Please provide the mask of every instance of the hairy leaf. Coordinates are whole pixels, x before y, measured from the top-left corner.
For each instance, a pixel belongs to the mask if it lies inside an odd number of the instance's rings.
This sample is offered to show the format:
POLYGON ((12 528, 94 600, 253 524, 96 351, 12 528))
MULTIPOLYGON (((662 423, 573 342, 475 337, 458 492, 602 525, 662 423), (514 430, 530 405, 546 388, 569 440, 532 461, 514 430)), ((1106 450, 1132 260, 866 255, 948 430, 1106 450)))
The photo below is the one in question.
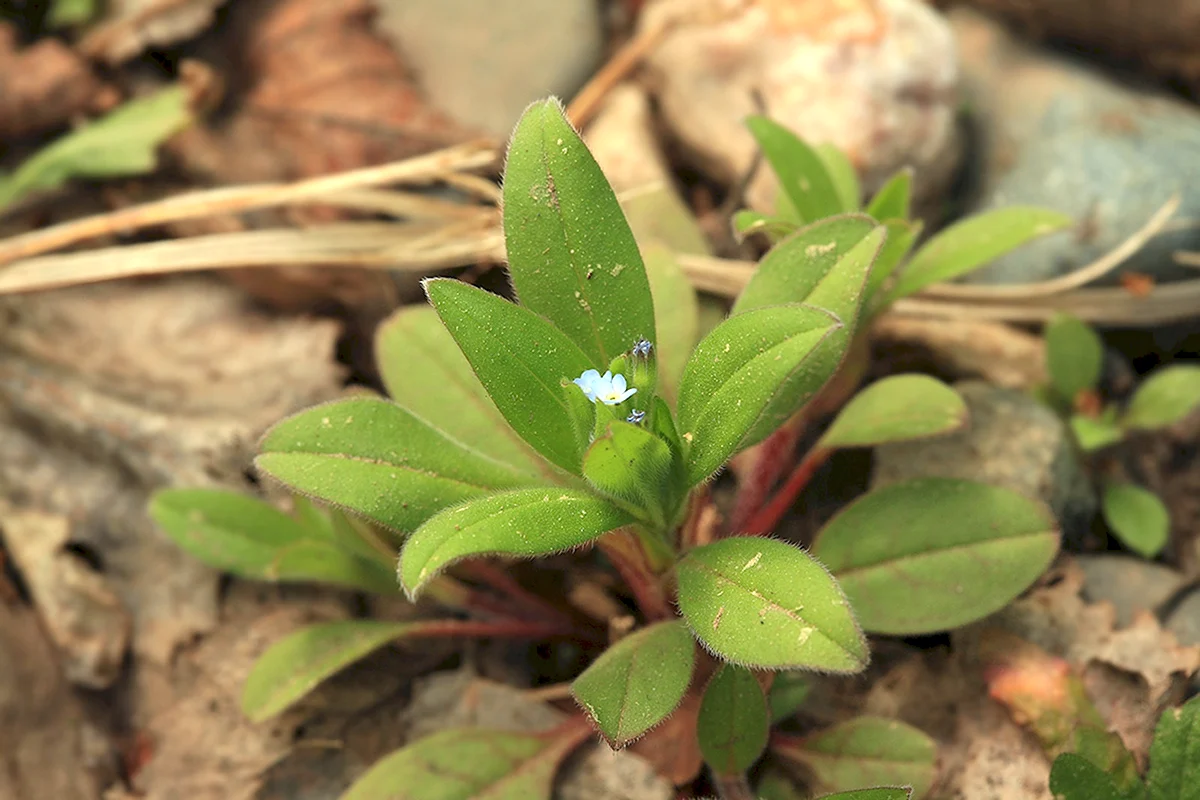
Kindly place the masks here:
POLYGON ((755 675, 747 669, 731 664, 722 666, 710 681, 704 692, 699 713, 697 731, 701 751, 707 764, 717 775, 738 775, 748 770, 763 753, 767 745, 770 723, 766 699, 755 675))
POLYGON ((820 445, 827 448, 864 447, 934 436, 961 428, 967 422, 967 410, 964 402, 955 390, 934 378, 924 375, 913 374, 890 376, 874 383, 861 391, 844 407, 820 441, 820 445))

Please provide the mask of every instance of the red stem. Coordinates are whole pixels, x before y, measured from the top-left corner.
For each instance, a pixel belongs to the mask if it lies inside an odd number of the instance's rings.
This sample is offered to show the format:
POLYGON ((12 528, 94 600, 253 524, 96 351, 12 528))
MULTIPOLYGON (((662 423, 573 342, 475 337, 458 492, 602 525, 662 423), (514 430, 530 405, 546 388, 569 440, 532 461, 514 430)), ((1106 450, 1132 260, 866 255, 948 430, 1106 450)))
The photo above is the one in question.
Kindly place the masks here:
MULTIPOLYGON (((570 617, 544 599, 526 589, 502 569, 481 560, 473 560, 460 565, 460 570, 465 576, 484 584, 500 594, 514 606, 505 610, 505 616, 510 616, 523 610, 537 619, 571 624, 570 617)), ((473 593, 472 600, 481 594, 473 593)))
POLYGON ((770 491, 786 469, 803 429, 803 422, 794 416, 760 444, 743 480, 739 485, 729 529, 735 532, 746 530, 747 524, 759 511, 768 497, 770 491))
POLYGON ((641 543, 632 532, 621 531, 604 535, 597 544, 611 561, 632 593, 639 607, 649 622, 672 618, 674 615, 664 591, 660 577, 651 569, 641 543))
POLYGON ((816 472, 835 451, 818 446, 809 451, 795 468, 785 483, 766 505, 759 509, 742 528, 745 533, 753 535, 765 534, 775 529, 783 517, 794 504, 797 497, 816 472))
POLYGON ((555 637, 578 638, 579 632, 572 626, 567 626, 557 623, 512 619, 483 621, 471 620, 431 620, 420 622, 419 626, 405 633, 404 638, 442 638, 461 637, 484 638, 528 638, 533 639, 555 637))

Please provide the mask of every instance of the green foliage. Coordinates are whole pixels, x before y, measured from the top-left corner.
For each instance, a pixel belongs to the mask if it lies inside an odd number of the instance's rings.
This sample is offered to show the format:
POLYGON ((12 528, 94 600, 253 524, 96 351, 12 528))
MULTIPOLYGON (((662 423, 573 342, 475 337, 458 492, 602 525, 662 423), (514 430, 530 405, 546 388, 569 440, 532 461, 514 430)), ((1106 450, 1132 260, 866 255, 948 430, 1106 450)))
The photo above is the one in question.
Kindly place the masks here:
POLYGON ((622 639, 611 647, 571 684, 572 694, 589 715, 612 747, 620 748, 642 735, 670 715, 681 702, 691 680, 695 654, 695 644, 686 627, 680 620, 652 625, 622 639))
POLYGON ((323 681, 342 669, 386 645, 413 633, 422 627, 422 623, 366 620, 344 620, 314 625, 300 630, 273 644, 255 664, 244 685, 241 703, 243 711, 251 721, 260 722, 279 714, 302 698, 323 681))
POLYGON ((864 447, 934 436, 960 429, 967 421, 966 405, 956 391, 933 377, 915 374, 890 376, 874 383, 856 395, 841 411, 819 442, 821 447, 831 448, 864 447))
MULTIPOLYGON (((655 336, 654 310, 649 283, 636 242, 610 186, 582 140, 566 120, 557 101, 549 100, 531 104, 516 127, 509 149, 504 182, 504 227, 509 270, 519 299, 526 308, 545 317, 579 346, 595 366, 605 365, 639 339, 655 336)), ((492 333, 510 328, 497 326, 492 333)))
POLYGON ((1160 716, 1150 751, 1149 800, 1200 800, 1200 698, 1193 698, 1179 709, 1169 709, 1160 716))
POLYGON ((864 668, 868 659, 866 644, 839 586, 823 567, 800 548, 772 539, 752 537, 729 538, 689 551, 676 566, 679 608, 699 641, 722 660, 747 666, 771 669, 809 668, 830 672, 856 672, 864 668))
POLYGON ((1050 789, 1058 797, 1068 800, 1124 800, 1110 776, 1086 759, 1072 753, 1067 753, 1058 757, 1053 764, 1050 776, 1050 789))
POLYGON ((1081 449, 1087 452, 1103 449, 1119 442, 1124 438, 1124 432, 1116 421, 1115 408, 1112 413, 1103 413, 1097 417, 1091 417, 1080 414, 1075 414, 1070 417, 1068 422, 1074 436, 1081 449))
POLYGON ((415 597, 430 580, 453 563, 467 557, 492 554, 522 556, 547 555, 583 545, 605 533, 633 523, 632 517, 604 500, 580 491, 552 488, 519 490, 491 495, 443 511, 430 519, 409 537, 402 552, 398 572, 401 584, 410 597, 415 597))
POLYGON ((742 667, 727 663, 716 672, 705 689, 700 708, 697 729, 701 753, 709 767, 718 775, 739 775, 749 769, 764 752, 768 739, 770 720, 766 698, 754 673, 742 667))
POLYGON ((1054 390, 1067 402, 1072 402, 1080 392, 1095 388, 1100 379, 1103 365, 1104 349, 1101 339, 1090 326, 1078 319, 1064 314, 1057 314, 1048 325, 1045 330, 1048 369, 1054 390))
POLYGON ((559 764, 569 749, 547 737, 488 729, 449 729, 428 736, 386 757, 356 781, 340 800, 497 800, 550 800, 553 778, 559 764))
POLYGON ((1123 417, 1123 423, 1127 428, 1142 429, 1154 429, 1166 427, 1180 420, 1200 404, 1200 367, 1189 365, 1175 365, 1156 370, 1135 392, 1123 417))
POLYGON ((1105 487, 1102 500, 1102 508, 1104 519, 1112 531, 1125 546, 1146 558, 1153 558, 1167 545, 1170 529, 1169 512, 1161 500, 1150 491, 1131 484, 1115 483, 1105 487))
POLYGON ((848 209, 843 206, 843 199, 828 172, 822 155, 782 125, 762 116, 751 116, 746 121, 747 127, 758 143, 766 159, 779 179, 781 189, 796 217, 796 222, 810 222, 834 215, 848 209))
POLYGON ((862 716, 800 740, 789 739, 777 745, 773 743, 773 751, 779 755, 804 764, 816 777, 820 785, 828 791, 843 791, 883 786, 912 786, 914 799, 923 797, 933 782, 936 743, 920 730, 899 721, 869 716, 862 716))
POLYGON ((811 678, 806 673, 790 671, 777 673, 768 693, 768 701, 770 718, 775 721, 780 721, 793 715, 804 703, 813 689, 811 678))
POLYGON ((998 610, 1034 582, 1050 563, 1058 548, 1058 531, 1046 509, 1011 490, 957 479, 933 478, 902 482, 871 492, 843 510, 820 531, 812 551, 837 577, 862 625, 869 631, 892 634, 914 634, 945 630, 972 622, 998 610))
POLYGON ((699 335, 699 303, 695 292, 672 252, 663 246, 651 245, 645 251, 645 264, 655 302, 657 337, 654 341, 658 368, 658 392, 673 401, 676 397, 685 366, 699 335))
POLYGON ((187 88, 179 86, 164 89, 152 95, 128 101, 102 118, 88 123, 54 141, 25 161, 11 174, 0 173, 0 211, 34 191, 54 189, 74 178, 111 178, 142 174, 153 170, 157 163, 157 149, 165 141, 192 123, 187 88))
POLYGON ((608 425, 607 431, 593 441, 584 458, 583 475, 592 486, 615 499, 629 504, 633 514, 662 530, 675 515, 675 501, 682 495, 671 449, 663 439, 642 427, 622 421, 614 421, 608 425))
POLYGON ((913 796, 912 790, 907 787, 879 787, 877 788, 862 789, 826 795, 818 800, 910 800, 913 796))

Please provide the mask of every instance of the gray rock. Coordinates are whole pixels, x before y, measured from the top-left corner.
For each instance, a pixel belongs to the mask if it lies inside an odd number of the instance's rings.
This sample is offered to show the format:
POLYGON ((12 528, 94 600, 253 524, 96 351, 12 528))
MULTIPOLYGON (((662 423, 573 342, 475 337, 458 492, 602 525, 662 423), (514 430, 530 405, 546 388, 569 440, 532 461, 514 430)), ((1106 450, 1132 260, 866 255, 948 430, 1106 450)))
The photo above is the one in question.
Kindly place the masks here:
MULTIPOLYGON (((745 117, 760 111, 755 98, 760 97, 767 114, 813 143, 831 142, 847 153, 870 192, 903 166, 916 170, 915 191, 925 198, 939 195, 952 177, 961 151, 955 119, 956 58, 952 36, 943 17, 926 3, 915 0, 880 0, 874 3, 817 2, 731 3, 720 0, 660 0, 647 6, 640 24, 647 29, 675 21, 646 63, 665 125, 703 171, 728 185, 737 182, 752 164, 758 147, 744 126, 745 117)), ((748 200, 756 209, 772 210, 778 185, 769 169, 760 169, 748 189, 748 200)))
POLYGON ((1046 503, 1059 519, 1067 542, 1078 542, 1086 534, 1096 510, 1096 496, 1078 461, 1069 431, 1057 416, 1026 393, 969 380, 955 385, 968 407, 968 427, 957 433, 931 439, 877 447, 872 485, 876 488, 911 479, 925 477, 954 477, 1002 486, 1046 503))
MULTIPOLYGON (((1104 255, 1142 226, 1177 191, 1183 192, 1179 217, 1200 217, 1200 109, 1150 89, 1123 84, 1093 68, 1016 42, 1000 25, 966 10, 956 10, 950 18, 959 43, 964 96, 979 137, 977 192, 971 212, 1017 204, 1044 205, 1075 217, 1073 229, 1040 239, 974 273, 967 280, 986 284, 1044 280, 1076 269, 1104 255)), ((1116 283, 1121 271, 1138 271, 1166 281, 1188 275, 1187 269, 1173 263, 1173 250, 1200 250, 1200 229, 1190 226, 1155 237, 1107 279, 1116 283)))
MULTIPOLYGON (((1181 645, 1195 645, 1200 644, 1200 591, 1192 591, 1178 606, 1166 621, 1166 626, 1176 637, 1181 645)), ((1193 679, 1200 684, 1200 675, 1193 679)))
MULTIPOLYGON (((1136 558, 1119 555, 1081 555, 1076 559, 1084 574, 1083 595, 1088 602, 1110 602, 1116 610, 1116 624, 1118 628, 1126 628, 1140 611, 1152 612, 1182 586, 1183 578, 1178 572, 1162 565, 1136 558)), ((1200 612, 1197 616, 1197 633, 1200 638, 1200 612)))
POLYGON ((579 89, 601 62, 603 44, 602 25, 596 0, 377 0, 379 31, 393 39, 432 103, 465 126, 478 128, 502 140, 507 138, 524 108, 533 101, 551 94, 567 99, 579 89))

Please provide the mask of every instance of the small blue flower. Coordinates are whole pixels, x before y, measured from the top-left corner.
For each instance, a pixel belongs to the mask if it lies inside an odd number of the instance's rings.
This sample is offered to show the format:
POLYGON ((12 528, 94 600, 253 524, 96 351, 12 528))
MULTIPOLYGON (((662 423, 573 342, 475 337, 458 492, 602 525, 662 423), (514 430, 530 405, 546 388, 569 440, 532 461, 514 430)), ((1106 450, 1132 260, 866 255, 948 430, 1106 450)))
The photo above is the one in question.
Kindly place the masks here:
POLYGON ((634 345, 631 351, 631 354, 636 357, 648 357, 652 349, 652 343, 644 338, 640 338, 634 345))
POLYGON ((589 369, 573 382, 581 388, 587 398, 594 403, 599 402, 609 405, 616 405, 622 403, 637 392, 637 388, 627 388, 626 378, 620 374, 613 375, 609 370, 602 375, 596 369, 589 369))
POLYGON ((627 418, 627 422, 634 424, 641 424, 644 420, 646 416, 646 411, 635 409, 627 418))

